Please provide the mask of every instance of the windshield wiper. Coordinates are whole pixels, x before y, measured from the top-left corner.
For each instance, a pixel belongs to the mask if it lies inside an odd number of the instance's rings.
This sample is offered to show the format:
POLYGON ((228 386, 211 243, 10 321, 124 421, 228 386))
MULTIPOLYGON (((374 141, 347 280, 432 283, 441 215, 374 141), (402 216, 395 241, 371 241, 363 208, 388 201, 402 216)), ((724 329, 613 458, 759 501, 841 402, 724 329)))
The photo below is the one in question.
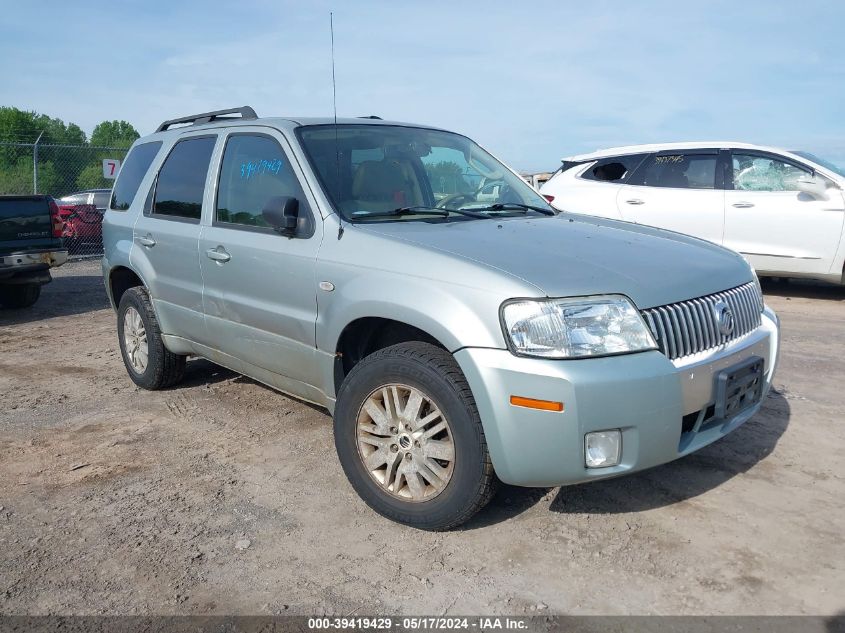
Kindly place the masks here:
POLYGON ((458 209, 442 207, 438 207, 451 213, 455 213, 461 215, 481 219, 490 219, 491 216, 485 213, 474 211, 476 210, 462 209, 458 209))
POLYGON ((416 206, 399 207, 394 209, 381 211, 352 212, 354 219, 372 217, 399 217, 407 215, 434 215, 440 217, 447 217, 452 213, 456 213, 460 215, 482 219, 487 219, 492 216, 467 210, 416 205, 416 206))
POLYGON ((465 216, 481 219, 488 219, 491 217, 487 214, 476 212, 471 210, 457 209, 445 207, 431 207, 423 205, 416 205, 418 206, 404 207, 393 211, 400 211, 407 212, 411 211, 416 212, 425 212, 429 213, 432 211, 439 212, 446 212, 442 217, 447 217, 449 213, 454 213, 465 216))
POLYGON ((406 207, 400 207, 388 210, 378 211, 358 211, 351 214, 354 218, 383 217, 398 217, 408 215, 435 215, 441 217, 448 217, 448 211, 432 207, 418 206, 408 206, 406 207))
POLYGON ((486 207, 478 208, 479 211, 497 211, 518 210, 522 210, 525 212, 531 210, 550 216, 557 215, 552 209, 519 203, 496 203, 486 207))

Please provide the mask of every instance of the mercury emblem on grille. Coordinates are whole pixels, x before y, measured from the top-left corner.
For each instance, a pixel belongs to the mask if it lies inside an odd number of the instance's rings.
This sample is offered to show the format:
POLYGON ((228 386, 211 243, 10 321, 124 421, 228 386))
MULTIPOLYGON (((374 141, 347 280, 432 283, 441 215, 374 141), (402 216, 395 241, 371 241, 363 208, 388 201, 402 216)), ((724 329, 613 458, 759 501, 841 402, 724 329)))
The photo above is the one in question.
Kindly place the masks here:
POLYGON ((723 301, 717 301, 713 307, 713 308, 720 333, 725 336, 730 336, 734 330, 735 326, 735 317, 731 308, 723 301))

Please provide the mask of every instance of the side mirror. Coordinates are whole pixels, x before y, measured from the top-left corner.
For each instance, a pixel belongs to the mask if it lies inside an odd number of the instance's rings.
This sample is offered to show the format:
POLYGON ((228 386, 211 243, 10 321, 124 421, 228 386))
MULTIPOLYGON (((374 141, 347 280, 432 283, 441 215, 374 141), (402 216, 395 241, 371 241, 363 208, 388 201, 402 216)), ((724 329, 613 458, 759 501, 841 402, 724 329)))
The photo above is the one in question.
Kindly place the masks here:
POLYGON ((797 187, 800 192, 805 193, 816 199, 823 200, 828 199, 827 190, 827 183, 823 178, 815 174, 807 174, 798 178, 797 183, 797 187))
POLYGON ((293 237, 297 228, 298 212, 298 200, 293 197, 282 196, 271 198, 266 204, 262 212, 262 216, 267 223, 275 230, 279 233, 288 237, 293 237))

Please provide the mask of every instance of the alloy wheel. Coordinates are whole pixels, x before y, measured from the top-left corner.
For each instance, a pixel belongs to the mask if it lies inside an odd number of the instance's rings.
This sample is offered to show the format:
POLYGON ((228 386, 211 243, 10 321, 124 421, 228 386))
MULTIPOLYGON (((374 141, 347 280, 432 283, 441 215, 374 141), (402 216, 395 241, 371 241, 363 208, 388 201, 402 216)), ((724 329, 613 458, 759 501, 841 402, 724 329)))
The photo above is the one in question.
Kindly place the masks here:
POLYGON ((134 307, 130 306, 126 311, 124 317, 123 337, 124 349, 134 371, 141 374, 146 370, 148 362, 148 348, 147 335, 143 322, 139 313, 134 307))
POLYGON ((417 388, 402 384, 389 384, 378 388, 369 395, 360 409, 357 418, 357 444, 359 456, 371 478, 386 492, 392 496, 408 502, 423 502, 434 498, 446 488, 454 472, 455 448, 449 423, 433 400, 417 388))

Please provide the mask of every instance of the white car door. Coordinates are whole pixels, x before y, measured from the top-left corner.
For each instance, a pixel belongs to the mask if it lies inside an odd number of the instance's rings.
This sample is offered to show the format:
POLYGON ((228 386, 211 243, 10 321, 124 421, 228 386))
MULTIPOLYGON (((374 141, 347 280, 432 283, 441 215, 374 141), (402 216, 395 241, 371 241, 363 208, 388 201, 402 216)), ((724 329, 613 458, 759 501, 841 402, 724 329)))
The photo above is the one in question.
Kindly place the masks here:
POLYGON ((823 198, 798 191, 798 179, 812 174, 810 169, 790 159, 773 154, 746 150, 733 150, 732 155, 732 182, 728 182, 725 197, 725 245, 745 255, 757 270, 767 273, 825 274, 829 272, 838 246, 845 217, 845 200, 838 189, 831 188, 823 198))
POLYGON ((718 151, 714 150, 687 150, 657 153, 647 158, 630 180, 619 192, 617 202, 620 214, 624 220, 667 229, 695 236, 722 245, 724 222, 724 192, 721 181, 717 179, 718 151))
POLYGON ((569 167, 565 166, 540 188, 540 193, 544 195, 553 207, 561 211, 591 215, 616 219, 621 219, 616 203, 619 190, 642 162, 647 154, 634 154, 608 157, 586 163, 575 164, 569 167))

